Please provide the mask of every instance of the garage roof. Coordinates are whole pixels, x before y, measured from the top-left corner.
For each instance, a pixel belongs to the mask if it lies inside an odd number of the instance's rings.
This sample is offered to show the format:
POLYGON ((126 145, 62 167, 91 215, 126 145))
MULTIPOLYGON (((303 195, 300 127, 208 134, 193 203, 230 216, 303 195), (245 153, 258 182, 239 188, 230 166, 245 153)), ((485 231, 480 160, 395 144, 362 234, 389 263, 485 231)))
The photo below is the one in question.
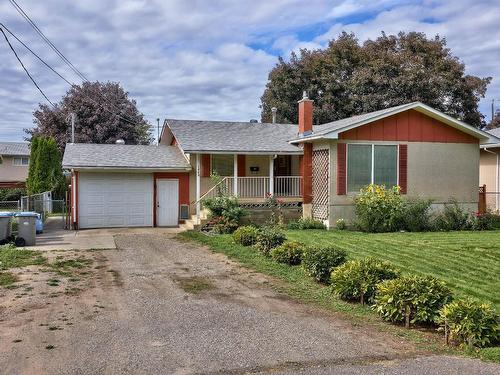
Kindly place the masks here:
POLYGON ((191 166, 180 150, 174 146, 168 146, 107 144, 84 144, 77 143, 66 145, 62 163, 63 168, 102 169, 125 169, 190 170, 191 166))

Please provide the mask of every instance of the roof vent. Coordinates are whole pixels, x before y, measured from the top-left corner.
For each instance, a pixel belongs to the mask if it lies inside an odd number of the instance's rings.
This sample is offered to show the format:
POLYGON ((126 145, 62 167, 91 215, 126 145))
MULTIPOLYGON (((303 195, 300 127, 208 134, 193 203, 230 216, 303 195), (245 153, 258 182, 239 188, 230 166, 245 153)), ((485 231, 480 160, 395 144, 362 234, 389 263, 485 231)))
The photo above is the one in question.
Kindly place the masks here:
POLYGON ((250 119, 250 123, 258 123, 258 120, 256 119, 250 119))
POLYGON ((115 144, 123 145, 125 144, 125 140, 121 139, 117 139, 115 142, 115 144))

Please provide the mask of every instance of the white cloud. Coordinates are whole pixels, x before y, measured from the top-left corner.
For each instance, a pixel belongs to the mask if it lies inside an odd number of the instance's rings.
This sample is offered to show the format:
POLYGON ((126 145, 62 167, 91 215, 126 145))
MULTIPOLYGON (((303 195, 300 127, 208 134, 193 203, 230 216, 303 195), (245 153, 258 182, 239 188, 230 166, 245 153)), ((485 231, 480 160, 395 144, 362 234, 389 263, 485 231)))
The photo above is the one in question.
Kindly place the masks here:
MULTIPOLYGON (((446 37, 453 52, 465 61, 471 74, 499 76, 500 30, 497 26, 500 8, 492 2, 462 0, 451 2, 424 1, 413 4, 387 0, 349 0, 345 1, 305 0, 204 1, 88 0, 81 2, 17 0, 53 42, 90 80, 119 81, 138 103, 140 109, 154 125, 156 117, 244 120, 260 117, 259 103, 269 71, 276 62, 276 54, 286 55, 301 48, 313 49, 325 46, 329 38, 337 36, 341 30, 352 30, 362 39, 376 37, 382 29, 389 33, 405 30, 425 31, 429 36, 437 33, 446 37), (319 36, 317 30, 324 30, 328 30, 319 36)), ((32 126, 32 112, 43 99, 26 77, 4 42, 0 39, 0 139, 20 140, 23 136, 22 128, 32 126)), ((77 78, 40 39, 7 2, 1 2, 2 21, 59 71, 73 81, 78 82, 77 78)), ((41 65, 18 45, 14 44, 24 62, 51 99, 57 102, 67 89, 65 84, 41 65)), ((494 81, 487 96, 500 97, 500 86, 494 81)))

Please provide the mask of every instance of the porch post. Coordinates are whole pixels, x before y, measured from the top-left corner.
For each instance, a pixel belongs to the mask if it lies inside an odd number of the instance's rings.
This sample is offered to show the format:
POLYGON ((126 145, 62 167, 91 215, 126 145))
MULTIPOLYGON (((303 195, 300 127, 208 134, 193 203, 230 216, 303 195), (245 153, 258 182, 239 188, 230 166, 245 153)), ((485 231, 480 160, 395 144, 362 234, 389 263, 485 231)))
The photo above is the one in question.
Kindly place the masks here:
POLYGON ((272 195, 274 195, 274 155, 270 155, 269 164, 269 193, 272 195))
POLYGON ((200 224, 200 220, 201 204, 200 200, 201 192, 201 181, 200 172, 201 174, 200 168, 201 170, 200 153, 196 154, 196 220, 197 224, 200 224))
POLYGON ((234 154, 233 171, 233 195, 237 197, 238 195, 238 155, 236 154, 234 154))

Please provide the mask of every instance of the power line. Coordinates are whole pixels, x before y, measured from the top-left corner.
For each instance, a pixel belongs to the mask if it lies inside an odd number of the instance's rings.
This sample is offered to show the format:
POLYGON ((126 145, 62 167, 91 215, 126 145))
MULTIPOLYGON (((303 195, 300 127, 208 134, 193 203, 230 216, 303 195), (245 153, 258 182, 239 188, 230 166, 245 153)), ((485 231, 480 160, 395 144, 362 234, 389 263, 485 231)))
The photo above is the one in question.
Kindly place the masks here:
MULTIPOLYGON (((41 30, 36 24, 15 0, 10 0, 10 2, 13 6, 18 12, 49 46, 84 82, 90 82, 85 75, 78 70, 74 65, 52 42, 41 30)), ((24 43, 20 42, 21 43, 51 70, 72 87, 77 85, 70 82, 46 63, 35 53, 28 47, 24 43)), ((104 109, 118 117, 134 125, 141 126, 135 122, 124 115, 122 115, 113 112, 106 108, 103 104, 95 102, 92 98, 88 97, 96 104, 99 105, 104 109)), ((112 103, 106 103, 111 106, 114 107, 115 111, 120 111, 122 110, 112 103)), ((96 93, 105 101, 107 100, 100 92, 96 93)), ((8 30, 11 35, 12 33, 8 30)))
POLYGON ((84 81, 88 81, 84 74, 79 71, 71 62, 52 42, 40 29, 36 24, 26 13, 18 3, 14 0, 10 0, 10 2, 13 6, 18 12, 32 27, 57 55, 84 81))
MULTIPOLYGON (((1 26, 11 35, 24 47, 49 69, 55 74, 63 80, 72 87, 78 87, 77 85, 69 81, 50 65, 46 62, 19 38, 9 29, 2 23, 0 23, 0 27, 1 26)), ((89 96, 87 96, 88 99, 98 106, 121 119, 134 125, 141 126, 133 121, 117 113, 112 111, 105 107, 105 103, 99 103, 89 96)), ((106 100, 101 93, 98 93, 99 96, 105 100, 106 100)), ((106 103, 110 105, 112 103, 106 103)), ((116 108, 118 107, 112 105, 116 108)))
POLYGON ((49 69, 58 76, 62 79, 68 84, 72 86, 75 85, 69 81, 47 63, 45 61, 20 39, 7 27, 2 23, 0 21, 0 26, 4 29, 24 47, 32 54, 49 69))
POLYGON ((54 107, 56 107, 50 100, 37 83, 31 75, 25 66, 15 50, 4 31, 0 26, 0 31, 1 31, 8 45, 13 53, 25 72, 32 82, 40 92, 47 101, 54 107))

